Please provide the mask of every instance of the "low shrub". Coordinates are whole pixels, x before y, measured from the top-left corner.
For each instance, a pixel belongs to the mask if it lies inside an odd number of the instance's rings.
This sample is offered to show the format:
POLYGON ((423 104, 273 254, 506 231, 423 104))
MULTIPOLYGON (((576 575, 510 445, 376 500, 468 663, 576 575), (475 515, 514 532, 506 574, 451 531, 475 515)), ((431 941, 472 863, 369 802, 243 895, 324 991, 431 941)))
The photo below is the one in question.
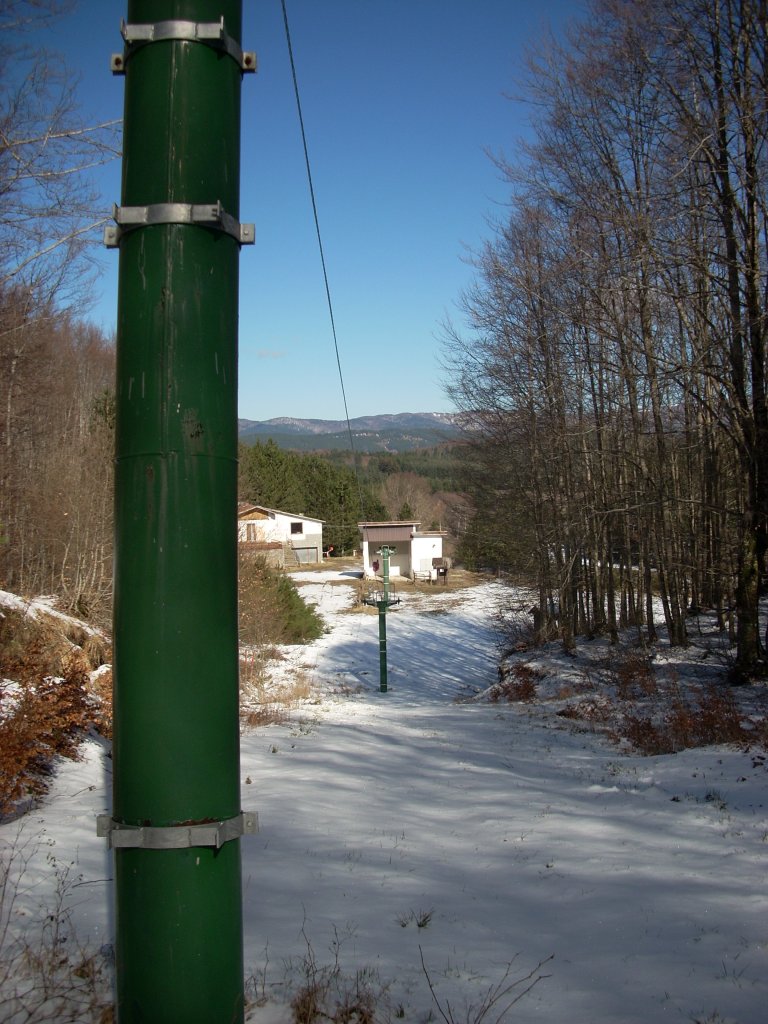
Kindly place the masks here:
POLYGON ((646 653, 637 649, 628 649, 612 656, 609 665, 609 673, 611 681, 616 687, 617 696, 620 700, 629 701, 654 695, 657 691, 657 680, 652 661, 646 653))
POLYGON ((542 672, 523 662, 516 662, 499 670, 500 680, 489 690, 488 699, 493 703, 503 700, 510 702, 525 702, 529 703, 535 700, 537 695, 536 683, 544 676, 542 672))
POLYGON ((671 739, 664 729, 647 715, 627 713, 616 730, 615 739, 626 739, 635 749, 648 756, 653 756, 673 752, 674 748, 671 744, 671 739))
POLYGON ((645 712, 626 712, 620 716, 616 729, 616 736, 627 740, 638 750, 647 755, 671 753, 690 748, 727 743, 749 746, 754 743, 766 743, 766 731, 764 725, 758 730, 743 718, 731 693, 719 687, 696 687, 684 694, 676 687, 667 702, 657 701, 645 712))
POLYGON ((615 709, 609 698, 601 696, 590 698, 585 698, 577 701, 556 712, 557 716, 573 720, 585 721, 594 724, 604 724, 610 722, 615 717, 615 709))
POLYGON ((281 571, 270 566, 260 557, 241 556, 239 567, 239 629, 241 643, 261 645, 268 644, 304 644, 318 638, 323 633, 323 623, 315 609, 304 602, 292 580, 281 571))

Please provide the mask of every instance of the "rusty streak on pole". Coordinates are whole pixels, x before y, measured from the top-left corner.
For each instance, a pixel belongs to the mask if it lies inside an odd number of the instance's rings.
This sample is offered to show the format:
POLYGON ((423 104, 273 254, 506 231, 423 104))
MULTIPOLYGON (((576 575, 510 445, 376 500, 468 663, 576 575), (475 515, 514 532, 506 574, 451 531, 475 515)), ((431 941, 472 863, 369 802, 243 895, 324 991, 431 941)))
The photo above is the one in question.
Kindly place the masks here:
POLYGON ((117 1007, 119 1024, 239 1022, 244 1017, 242 946, 238 692, 236 510, 237 454, 237 337, 239 244, 253 239, 239 224, 240 77, 253 57, 240 52, 242 0, 128 0, 124 53, 113 57, 113 71, 126 74, 122 201, 107 243, 120 248, 117 349, 117 419, 115 497, 114 714, 113 812, 108 835, 115 850, 117 1007))

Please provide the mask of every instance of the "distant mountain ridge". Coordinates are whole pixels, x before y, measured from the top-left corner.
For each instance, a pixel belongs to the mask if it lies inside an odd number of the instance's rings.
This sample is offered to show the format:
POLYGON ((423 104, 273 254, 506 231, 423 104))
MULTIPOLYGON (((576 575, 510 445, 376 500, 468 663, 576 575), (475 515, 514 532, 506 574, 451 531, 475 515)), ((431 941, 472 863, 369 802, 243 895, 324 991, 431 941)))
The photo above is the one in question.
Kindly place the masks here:
POLYGON ((238 429, 240 440, 247 444, 271 439, 281 447, 308 450, 335 449, 349 447, 349 430, 352 431, 355 449, 361 452, 390 451, 406 451, 458 440, 461 431, 459 413, 406 412, 395 414, 382 414, 352 418, 348 428, 346 420, 327 420, 291 417, 279 417, 264 421, 238 419, 238 429))

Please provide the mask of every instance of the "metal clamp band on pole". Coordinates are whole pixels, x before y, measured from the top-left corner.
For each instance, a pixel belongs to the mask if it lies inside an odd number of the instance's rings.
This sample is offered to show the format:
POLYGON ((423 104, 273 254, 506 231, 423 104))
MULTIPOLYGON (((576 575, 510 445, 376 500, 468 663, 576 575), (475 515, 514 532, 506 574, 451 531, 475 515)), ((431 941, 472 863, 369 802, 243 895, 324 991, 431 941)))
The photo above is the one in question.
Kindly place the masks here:
POLYGON ((109 848, 132 848, 166 850, 196 847, 210 847, 218 849, 225 843, 245 835, 257 834, 258 830, 258 815, 254 812, 242 812, 234 818, 202 824, 184 824, 164 827, 150 826, 137 826, 119 823, 108 815, 97 815, 97 836, 108 839, 109 848))
POLYGON ((104 233, 104 245, 108 248, 117 248, 123 234, 127 231, 146 226, 167 224, 194 225, 218 229, 231 236, 241 245, 255 244, 255 228, 253 224, 242 224, 224 210, 220 201, 210 204, 162 203, 139 207, 125 207, 113 206, 113 215, 116 225, 106 227, 104 233))
POLYGON ((123 74, 128 60, 135 49, 153 42, 166 41, 178 41, 199 42, 222 51, 234 59, 244 73, 256 72, 257 66, 256 54, 251 51, 243 51, 238 43, 226 32, 223 15, 219 22, 204 23, 182 20, 168 20, 156 23, 140 24, 128 24, 123 20, 121 24, 121 33, 127 45, 124 54, 111 54, 111 69, 114 74, 123 74))

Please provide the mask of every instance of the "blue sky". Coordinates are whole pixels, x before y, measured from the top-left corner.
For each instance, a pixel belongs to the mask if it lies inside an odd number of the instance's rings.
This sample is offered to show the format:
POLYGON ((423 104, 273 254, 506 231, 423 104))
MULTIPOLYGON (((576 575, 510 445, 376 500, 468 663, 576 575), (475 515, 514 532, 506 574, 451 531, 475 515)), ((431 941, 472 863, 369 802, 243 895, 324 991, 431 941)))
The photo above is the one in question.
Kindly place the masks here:
MULTIPOLYGON (((525 48, 548 24, 557 30, 584 5, 574 0, 286 0, 350 416, 407 411, 450 411, 439 361, 442 320, 447 316, 460 320, 456 303, 474 275, 466 254, 490 235, 489 221, 501 216, 508 192, 486 150, 514 155, 516 140, 526 131, 527 110, 507 96, 515 90, 525 48)), ((280 0, 244 0, 243 47, 258 54, 259 72, 243 80, 241 220, 256 223, 256 245, 241 249, 239 416, 259 420, 282 416, 342 419, 344 409, 307 182, 280 0)), ((124 81, 109 74, 109 54, 123 49, 118 27, 127 7, 102 0, 81 0, 75 15, 59 24, 52 42, 81 76, 80 101, 85 113, 96 118, 121 117, 124 81)), ((117 252, 98 254, 102 266, 92 318, 111 331, 115 324, 117 252)), ((99 177, 106 211, 120 198, 117 162, 99 177)))

